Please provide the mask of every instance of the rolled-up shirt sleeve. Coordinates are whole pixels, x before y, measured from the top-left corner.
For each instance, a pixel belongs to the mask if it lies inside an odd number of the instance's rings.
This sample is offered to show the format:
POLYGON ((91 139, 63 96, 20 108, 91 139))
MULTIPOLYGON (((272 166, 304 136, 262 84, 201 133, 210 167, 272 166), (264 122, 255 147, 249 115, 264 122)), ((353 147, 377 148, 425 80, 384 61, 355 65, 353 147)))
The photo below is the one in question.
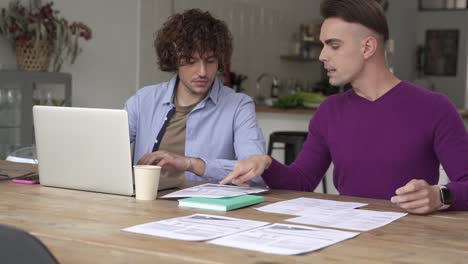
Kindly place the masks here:
POLYGON ((138 118, 139 109, 138 100, 138 95, 134 95, 126 101, 124 109, 127 112, 128 116, 129 133, 130 139, 130 143, 134 143, 136 137, 138 118))

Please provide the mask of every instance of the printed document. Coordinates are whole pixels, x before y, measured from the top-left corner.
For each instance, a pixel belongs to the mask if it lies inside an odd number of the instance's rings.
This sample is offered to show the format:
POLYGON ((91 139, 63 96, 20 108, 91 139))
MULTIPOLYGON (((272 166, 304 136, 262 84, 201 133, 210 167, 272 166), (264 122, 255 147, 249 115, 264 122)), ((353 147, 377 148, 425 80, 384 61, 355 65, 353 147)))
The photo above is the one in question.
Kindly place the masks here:
POLYGON ((300 254, 320 249, 334 244, 344 240, 352 238, 358 235, 359 233, 309 227, 296 225, 277 224, 270 225, 224 237, 210 241, 207 243, 231 247, 283 255, 291 255, 300 254))
POLYGON ((360 209, 352 209, 337 211, 324 210, 316 209, 315 212, 311 211, 307 211, 309 215, 288 219, 285 221, 297 223, 344 229, 363 231, 367 231, 386 225, 408 214, 406 213, 373 211, 360 209))
POLYGON ((352 209, 368 205, 364 203, 350 202, 343 202, 330 200, 310 198, 301 197, 295 199, 287 200, 271 204, 261 207, 255 209, 265 212, 274 213, 293 215, 302 216, 309 215, 314 216, 316 213, 316 209, 324 210, 329 211, 334 211, 346 209, 352 209))
POLYGON ((191 216, 179 217, 143 224, 122 229, 124 231, 163 237, 191 241, 201 241, 208 240, 259 227, 270 224, 268 222, 264 222, 219 216, 215 215, 201 214, 189 215, 191 216))
POLYGON ((231 185, 227 185, 215 184, 208 183, 173 192, 161 197, 164 198, 170 198, 193 197, 220 198, 227 197, 231 197, 248 194, 260 193, 268 191, 268 189, 249 187, 243 187, 231 185))

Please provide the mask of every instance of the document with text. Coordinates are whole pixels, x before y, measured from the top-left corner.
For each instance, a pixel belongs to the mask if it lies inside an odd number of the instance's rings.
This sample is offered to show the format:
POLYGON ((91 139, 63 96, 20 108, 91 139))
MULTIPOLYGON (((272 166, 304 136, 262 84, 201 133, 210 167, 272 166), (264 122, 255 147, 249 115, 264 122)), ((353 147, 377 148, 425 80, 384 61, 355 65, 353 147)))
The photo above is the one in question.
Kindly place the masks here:
POLYGON ((352 209, 368 205, 364 203, 350 202, 345 202, 329 200, 322 199, 308 198, 302 197, 299 198, 278 202, 257 208, 254 209, 265 212, 284 214, 301 216, 310 215, 316 215, 314 210, 318 209, 323 210, 334 211, 348 209, 352 209))
POLYGON ((357 236, 359 233, 309 227, 296 225, 277 224, 270 225, 216 239, 207 243, 213 244, 262 252, 283 255, 293 255, 305 253, 317 250, 357 236))
POLYGON ((231 185, 226 185, 216 184, 206 183, 208 184, 203 184, 177 191, 171 193, 163 196, 160 198, 171 198, 194 197, 219 198, 227 197, 231 197, 248 194, 260 193, 268 191, 268 189, 261 188, 247 187, 243 187, 231 185))
POLYGON ((295 223, 313 225, 328 227, 361 231, 368 231, 388 224, 402 217, 407 215, 407 213, 373 211, 360 209, 352 209, 336 211, 324 210, 316 209, 314 213, 312 210, 308 211, 309 215, 288 219, 286 221, 295 223))
POLYGON ((270 224, 269 222, 264 222, 212 215, 204 214, 195 214, 189 216, 179 217, 143 224, 122 229, 124 231, 163 237, 191 241, 201 241, 208 240, 259 227, 270 224))

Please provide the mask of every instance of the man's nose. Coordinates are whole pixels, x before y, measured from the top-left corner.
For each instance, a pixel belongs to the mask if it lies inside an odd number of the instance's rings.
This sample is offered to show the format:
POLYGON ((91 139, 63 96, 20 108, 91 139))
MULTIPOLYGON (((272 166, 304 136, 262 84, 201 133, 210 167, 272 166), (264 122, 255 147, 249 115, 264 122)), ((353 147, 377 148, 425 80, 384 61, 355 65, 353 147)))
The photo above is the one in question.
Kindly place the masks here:
POLYGON ((319 59, 321 62, 325 62, 327 59, 326 60, 326 55, 325 48, 322 48, 321 53, 320 51, 319 59))
POLYGON ((199 76, 206 76, 206 67, 207 67, 206 63, 202 61, 202 62, 199 63, 198 72, 199 76))

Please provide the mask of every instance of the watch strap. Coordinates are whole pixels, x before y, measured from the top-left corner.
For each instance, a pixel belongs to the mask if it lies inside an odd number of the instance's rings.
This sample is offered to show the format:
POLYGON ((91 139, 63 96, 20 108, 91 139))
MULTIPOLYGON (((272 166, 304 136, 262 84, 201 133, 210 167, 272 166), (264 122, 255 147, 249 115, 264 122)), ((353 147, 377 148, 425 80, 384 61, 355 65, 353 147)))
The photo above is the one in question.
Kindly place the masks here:
POLYGON ((444 210, 449 208, 451 204, 446 201, 444 196, 443 189, 447 189, 448 191, 448 188, 446 186, 442 185, 438 185, 440 194, 440 198, 441 200, 442 206, 437 209, 440 210, 444 210))

